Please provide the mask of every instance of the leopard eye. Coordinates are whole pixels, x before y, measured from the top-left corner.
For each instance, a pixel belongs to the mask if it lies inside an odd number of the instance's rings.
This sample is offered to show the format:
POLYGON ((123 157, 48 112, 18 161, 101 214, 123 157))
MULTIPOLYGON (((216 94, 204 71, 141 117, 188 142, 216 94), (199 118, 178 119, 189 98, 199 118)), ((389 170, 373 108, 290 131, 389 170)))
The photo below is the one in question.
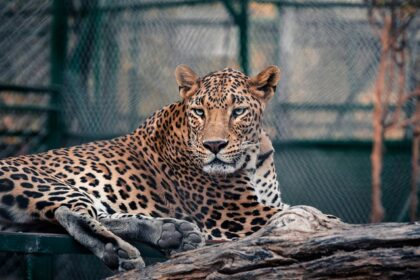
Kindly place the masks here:
POLYGON ((244 114, 247 110, 247 108, 237 108, 233 110, 232 113, 232 117, 234 117, 235 118, 240 116, 244 114))
POLYGON ((203 109, 195 108, 193 108, 192 111, 194 114, 202 118, 203 118, 205 114, 203 109))

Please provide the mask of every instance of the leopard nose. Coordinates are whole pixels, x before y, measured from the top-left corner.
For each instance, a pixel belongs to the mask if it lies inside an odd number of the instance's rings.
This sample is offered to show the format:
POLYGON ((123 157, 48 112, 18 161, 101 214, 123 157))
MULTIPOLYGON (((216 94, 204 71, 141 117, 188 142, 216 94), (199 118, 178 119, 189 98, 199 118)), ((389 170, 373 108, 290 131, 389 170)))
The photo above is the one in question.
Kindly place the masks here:
POLYGON ((228 145, 228 141, 226 140, 210 140, 206 141, 203 141, 203 143, 204 147, 215 154, 217 154, 217 153, 228 145))

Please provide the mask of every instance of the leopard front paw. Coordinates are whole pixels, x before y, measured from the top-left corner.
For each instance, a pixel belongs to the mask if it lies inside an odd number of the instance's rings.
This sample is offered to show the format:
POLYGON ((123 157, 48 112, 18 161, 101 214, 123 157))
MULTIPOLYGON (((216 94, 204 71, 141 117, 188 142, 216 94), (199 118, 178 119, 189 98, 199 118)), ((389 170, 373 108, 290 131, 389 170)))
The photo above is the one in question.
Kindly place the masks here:
POLYGON ((113 270, 117 270, 121 272, 130 270, 138 268, 144 268, 145 264, 137 249, 133 247, 129 246, 123 246, 126 244, 114 244, 110 242, 105 245, 104 250, 103 256, 103 260, 106 265, 113 270))
POLYGON ((169 253, 180 252, 195 249, 200 247, 204 245, 204 236, 201 232, 197 225, 186 221, 175 219, 164 218, 159 220, 162 224, 161 229, 161 235, 157 242, 157 246, 165 251, 169 253))

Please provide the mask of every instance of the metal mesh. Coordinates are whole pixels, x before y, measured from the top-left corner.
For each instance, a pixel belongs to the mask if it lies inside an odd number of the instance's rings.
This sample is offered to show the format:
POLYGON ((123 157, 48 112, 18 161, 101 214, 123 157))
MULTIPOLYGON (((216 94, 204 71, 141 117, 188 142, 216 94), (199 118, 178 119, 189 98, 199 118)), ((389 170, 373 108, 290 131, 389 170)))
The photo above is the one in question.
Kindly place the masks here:
POLYGON ((179 99, 177 88, 173 74, 176 65, 187 62, 200 73, 206 73, 230 65, 236 65, 237 30, 222 4, 191 6, 182 6, 173 8, 161 7, 142 9, 136 9, 135 4, 144 3, 140 1, 125 1, 120 6, 114 1, 90 1, 78 7, 79 11, 90 11, 82 16, 76 16, 72 19, 69 58, 69 67, 66 74, 66 89, 64 93, 67 126, 71 134, 80 135, 116 135, 126 133, 136 128, 145 117, 162 106, 179 99), (115 7, 120 7, 117 13, 115 7))
MULTIPOLYGON (((228 66, 238 67, 238 27, 221 2, 191 6, 171 6, 175 1, 167 1, 154 8, 138 6, 143 1, 90 1, 75 7, 72 23, 65 96, 67 127, 72 135, 117 135, 133 130, 149 113, 179 98, 172 72, 178 63, 187 63, 200 74, 228 66)), ((324 7, 316 4, 297 7, 251 2, 249 39, 251 73, 255 74, 269 64, 281 65, 283 72, 279 90, 266 115, 266 124, 274 140, 371 139, 372 92, 379 59, 380 49, 379 39, 375 37, 368 23, 366 8, 324 7)), ((413 75, 418 46, 416 35, 416 20, 409 31, 410 59, 408 65, 409 78, 413 75)), ((390 137, 399 140, 404 136, 404 130, 394 130, 390 137)), ((407 89, 413 89, 415 83, 409 79, 407 89)))
POLYGON ((24 256, 20 254, 12 253, 2 253, 4 252, 0 253, 0 279, 9 280, 13 280, 24 279, 25 273, 25 266, 24 256))
MULTIPOLYGON (((327 145, 320 147, 305 148, 288 145, 296 142, 333 141, 337 140, 354 142, 372 139, 372 100, 375 80, 380 57, 381 45, 368 22, 367 8, 341 7, 340 2, 335 5, 320 5, 315 2, 305 5, 287 5, 263 4, 254 2, 251 6, 250 46, 251 50, 251 67, 254 75, 268 64, 276 64, 282 67, 282 78, 277 94, 267 110, 265 124, 273 140, 279 142, 276 160, 280 184, 285 202, 312 205, 328 213, 334 214, 346 221, 354 223, 369 222, 371 195, 371 167, 369 146, 356 148, 351 146, 331 147, 327 145)), ((385 150, 382 192, 387 221, 401 221, 406 219, 411 173, 409 149, 400 148, 396 150, 385 150)), ((417 16, 408 29, 408 49, 407 76, 406 91, 413 91, 419 81, 415 76, 420 62, 419 39, 419 31, 420 17, 417 16)), ((400 140, 412 135, 403 129, 396 129, 387 134, 388 139, 400 140)), ((407 118, 413 112, 410 102, 404 109, 407 118)), ((391 105, 397 102, 396 91, 390 94, 391 105)))
MULTIPOLYGON (((336 140, 367 140, 372 138, 372 113, 373 93, 381 47, 379 40, 368 23, 367 8, 353 8, 337 6, 325 6, 314 3, 303 6, 285 6, 270 4, 254 4, 251 10, 251 24, 250 36, 252 71, 255 74, 266 65, 273 64, 280 65, 283 71, 278 93, 271 105, 270 111, 266 116, 266 122, 275 139, 284 141, 299 139, 317 140, 321 139, 336 140)), ((420 21, 418 16, 410 26, 408 32, 409 57, 407 65, 407 91, 414 90, 415 82, 412 77, 415 72, 415 62, 419 60, 418 29, 420 21)), ((401 139, 404 135, 403 129, 393 131, 388 137, 394 139, 401 139)), ((396 92, 392 92, 390 101, 395 104, 397 100, 396 92)))
MULTIPOLYGON (((360 1, 336 1, 323 2, 289 1, 249 1, 249 20, 248 41, 250 74, 255 74, 271 63, 282 68, 282 81, 265 114, 265 125, 276 145, 276 164, 284 201, 288 203, 312 205, 328 213, 334 214, 349 222, 360 223, 369 221, 371 186, 370 147, 349 145, 333 146, 313 146, 314 142, 339 140, 349 142, 370 140, 372 136, 372 92, 377 71, 381 46, 368 23, 366 8, 341 5, 360 1), (295 145, 303 140, 308 146, 295 145)), ((77 144, 100 138, 107 138, 131 132, 150 114, 164 105, 179 99, 178 90, 173 74, 176 64, 187 63, 200 75, 229 66, 240 68, 240 44, 238 23, 222 1, 145 0, 67 0, 68 25, 67 58, 61 95, 65 130, 65 145, 77 144)), ((0 1, 0 84, 48 86, 50 82, 51 60, 52 0, 31 0, 27 1, 0 1)), ((48 112, 4 109, 6 105, 29 106, 33 105, 48 106, 52 97, 48 94, 0 91, 0 158, 46 150, 48 112)), ((387 222, 405 220, 410 177, 410 154, 409 147, 387 147, 382 180, 387 222)), ((55 263, 55 278, 60 279, 89 279, 107 276, 109 272, 94 258, 60 256, 55 263)), ((419 14, 409 26, 406 89, 410 92, 419 83, 420 47, 419 14)), ((16 256, 0 267, 0 277, 22 277, 22 257, 16 256)), ((409 130, 396 129, 387 137, 396 140, 409 139, 409 130)), ((410 104, 403 109, 408 117, 412 111, 410 104)), ((396 92, 391 93, 391 101, 396 103, 396 92)), ((233 1, 234 7, 238 8, 239 1, 233 1)))
POLYGON ((0 35, 2 39, 0 41, 0 83, 31 85, 48 85, 50 65, 49 55, 51 12, 50 14, 51 1, 41 0, 33 0, 29 1, 0 1, 0 35))
MULTIPOLYGON (((372 139, 372 99, 381 46, 368 21, 366 7, 344 7, 337 1, 337 6, 312 4, 297 6, 251 1, 249 9, 249 42, 250 74, 256 74, 269 64, 279 65, 283 72, 279 88, 266 113, 265 125, 273 140, 280 144, 277 157, 279 178, 286 202, 311 204, 351 222, 368 222, 370 207, 370 152, 368 148, 356 149, 355 155, 349 156, 354 150, 330 151, 328 147, 285 151, 289 143, 299 141, 363 141, 372 139), (348 207, 340 207, 352 196, 356 202, 348 207)), ((90 1, 73 7, 69 58, 64 95, 67 126, 74 143, 87 140, 79 136, 101 137, 105 138, 130 132, 148 115, 163 105, 179 99, 173 71, 177 64, 187 63, 201 75, 228 66, 239 67, 239 28, 221 1, 193 6, 171 6, 175 1, 167 1, 158 6, 139 6, 143 1, 90 1)), ((383 180, 384 201, 388 220, 401 220, 408 194, 410 175, 408 150, 404 148, 398 156, 386 156, 383 180), (399 176, 387 176, 395 173, 397 167, 399 176)), ((409 51, 407 67, 407 91, 412 90, 418 82, 414 79, 416 63, 419 59, 418 30, 419 19, 415 18, 409 29, 409 51)), ((397 129, 388 134, 388 139, 401 140, 410 134, 402 129, 397 129)), ((397 92, 392 92, 390 101, 395 104, 397 92)), ((407 116, 411 113, 409 105, 404 110, 407 116)))
MULTIPOLYGON (((61 98, 66 131, 67 145, 80 143, 99 138, 107 138, 131 132, 151 113, 164 105, 179 99, 173 71, 177 64, 187 63, 201 75, 228 66, 239 67, 239 24, 222 1, 198 1, 193 5, 181 4, 185 1, 118 1, 108 0, 78 1, 67 1, 68 24, 67 59, 61 98)), ((330 152, 326 161, 318 152, 319 148, 305 148, 302 152, 284 153, 288 143, 296 141, 369 140, 372 135, 372 94, 381 47, 368 22, 366 8, 343 6, 343 1, 323 5, 315 2, 307 3, 272 1, 250 1, 248 38, 250 74, 255 74, 269 64, 279 65, 282 69, 282 78, 278 91, 267 110, 265 124, 269 133, 282 151, 277 157, 282 163, 279 179, 286 197, 292 203, 302 201, 303 192, 286 193, 310 182, 289 179, 306 175, 311 178, 322 177, 328 162, 347 162, 347 154, 330 152), (291 169, 286 175, 287 165, 293 166, 302 163, 304 168, 291 169)), ((0 82, 27 85, 47 85, 50 78, 50 48, 52 16, 52 1, 46 0, 0 2, 0 32, 4 38, 0 43, 0 82)), ((1 157, 47 149, 44 141, 47 124, 45 113, 2 110, 0 125, 2 131, 25 131, 28 136, 18 137, 4 135, 0 137, 1 157)), ((369 149, 364 149, 362 158, 345 167, 351 172, 359 167, 366 172, 344 181, 339 180, 342 168, 333 168, 331 175, 321 183, 328 189, 340 182, 341 187, 349 189, 355 183, 364 187, 356 194, 364 199, 364 207, 354 206, 354 221, 366 221, 369 205, 370 173, 369 149)), ((419 63, 419 16, 409 26, 409 51, 407 67, 407 90, 412 90, 418 81, 416 75, 419 63)), ((1 92, 0 104, 48 104, 50 98, 37 95, 1 92)), ((408 171, 399 175, 394 187, 404 189, 399 193, 407 194, 409 175, 408 171)), ((390 139, 403 139, 410 134, 402 129, 387 134, 390 139)), ((322 190, 321 184, 312 191, 334 193, 332 189, 322 190)), ((400 166, 405 166, 407 159, 399 158, 400 166)), ((391 93, 391 100, 395 102, 396 93, 391 93)), ((410 107, 403 111, 409 116, 410 107)), ((324 201, 324 205, 333 205, 328 201, 324 201)), ((232 2, 236 8, 240 2, 232 2)), ((340 208, 334 207, 337 215, 340 208)), ((386 169, 384 175, 392 172, 386 169)))
POLYGON ((26 108, 19 107, 21 106, 30 106, 33 104, 48 106, 51 95, 30 92, 22 93, 7 91, 0 91, 0 105, 4 106, 0 113, 0 157, 5 157, 35 152, 45 150, 46 146, 44 141, 47 136, 47 129, 48 115, 46 111, 30 111, 26 108), (6 106, 17 106, 16 109, 12 108, 6 109, 6 106), (1 135, 1 132, 6 133, 6 135, 1 135))
MULTIPOLYGON (((228 11, 222 1, 198 1, 193 5, 179 4, 184 1, 114 1, 110 0, 80 1, 66 1, 69 20, 67 59, 62 95, 67 144, 75 144, 98 138, 106 138, 131 132, 151 113, 164 105, 179 99, 173 71, 177 64, 187 63, 201 75, 228 66, 239 67, 239 29, 237 20, 228 11)), ((302 5, 270 3, 266 1, 249 1, 249 49, 250 73, 255 74, 269 64, 276 64, 282 67, 282 80, 278 91, 266 113, 266 127, 275 142, 334 140, 370 140, 372 135, 371 116, 372 92, 379 59, 380 45, 367 21, 367 8, 347 7, 338 2, 334 5, 322 5, 315 3, 302 5)), ((50 48, 52 16, 52 1, 43 0, 0 2, 0 34, 4 34, 0 46, 0 83, 48 85, 50 73, 50 48)), ((0 137, 1 157, 46 149, 44 144, 46 121, 45 113, 1 110, 0 126, 2 131, 23 131, 32 136, 17 137, 5 135, 0 137)), ((418 16, 409 27, 409 53, 407 67, 407 90, 413 89, 417 82, 415 68, 419 66, 418 16)), ((315 151, 306 149, 307 154, 277 155, 281 162, 285 157, 292 166, 299 162, 314 162, 314 170, 299 169, 292 172, 298 177, 307 171, 315 178, 324 172, 325 160, 315 151)), ((367 148, 363 160, 356 161, 366 172, 361 176, 341 182, 342 187, 349 187, 354 182, 364 186, 364 191, 357 194, 367 199, 363 213, 367 217, 370 163, 367 148)), ((0 104, 48 104, 49 98, 36 95, 1 92, 0 104)), ((283 174, 279 180, 285 190, 293 189, 297 182, 288 180, 283 174)), ((334 168, 332 177, 324 183, 329 186, 334 186, 342 168, 334 168)), ((387 136, 393 139, 403 139, 409 134, 400 128, 387 136)), ((346 160, 345 154, 330 153, 330 162, 346 160)), ((396 186, 406 186, 409 174, 404 172, 396 186)), ((302 194, 296 193, 291 202, 299 201, 302 194)), ((390 99, 395 101, 395 92, 390 99)), ((351 170, 357 167, 346 166, 351 170)))
MULTIPOLYGON (((283 201, 296 205, 311 205, 326 213, 331 213, 350 223, 368 223, 369 219, 371 195, 371 175, 370 150, 365 148, 355 148, 331 147, 327 149, 317 148, 288 147, 284 150, 281 145, 277 150, 276 165, 282 192, 283 201)), ((389 149, 384 159, 384 169, 382 190, 384 206, 386 210, 386 221, 401 221, 406 219, 407 201, 409 193, 410 167, 410 157, 407 149, 389 149)))
POLYGON ((93 279, 103 279, 111 276, 115 274, 101 261, 95 256, 91 255, 58 255, 55 259, 53 269, 54 273, 52 279, 61 280, 76 280, 86 279, 84 280, 93 279))
MULTIPOLYGON (((33 1, 0 1, 0 8, 0 62, 0 84, 12 84, 30 86, 30 85, 45 86, 49 84, 50 61, 49 56, 51 13, 50 14, 51 1, 35 0, 33 1)), ((46 112, 38 111, 31 111, 22 108, 12 109, 8 106, 16 106, 49 105, 49 95, 31 92, 19 92, 7 90, 0 90, 0 158, 45 150, 46 124, 47 116, 46 112)))

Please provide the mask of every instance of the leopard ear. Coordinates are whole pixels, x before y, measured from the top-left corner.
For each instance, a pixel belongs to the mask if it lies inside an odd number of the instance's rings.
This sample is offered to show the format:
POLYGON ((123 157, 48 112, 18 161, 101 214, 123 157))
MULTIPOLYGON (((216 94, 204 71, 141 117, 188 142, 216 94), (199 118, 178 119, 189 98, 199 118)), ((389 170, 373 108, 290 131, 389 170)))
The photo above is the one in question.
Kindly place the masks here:
POLYGON ((250 81, 251 92, 258 98, 262 100, 265 103, 267 103, 269 99, 273 96, 280 78, 280 69, 276 66, 273 65, 268 67, 257 75, 251 78, 250 81))
POLYGON ((175 71, 175 75, 177 83, 179 87, 179 91, 182 98, 186 99, 190 97, 194 94, 198 87, 198 83, 199 77, 189 66, 182 64, 176 67, 175 71))

